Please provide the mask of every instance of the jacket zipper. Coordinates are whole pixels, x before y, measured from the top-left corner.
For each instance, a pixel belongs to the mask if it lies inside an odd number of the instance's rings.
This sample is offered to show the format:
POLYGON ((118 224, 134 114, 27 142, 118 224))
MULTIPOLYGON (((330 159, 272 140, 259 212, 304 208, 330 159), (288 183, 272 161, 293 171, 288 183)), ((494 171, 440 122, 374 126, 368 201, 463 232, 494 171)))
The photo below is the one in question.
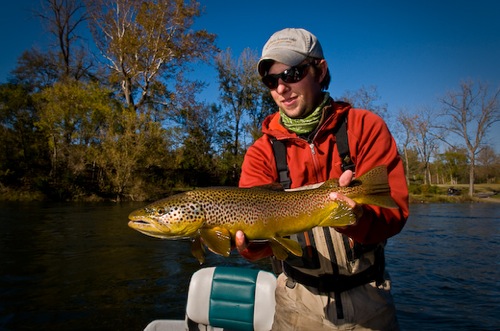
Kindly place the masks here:
POLYGON ((322 176, 320 172, 316 155, 316 152, 314 142, 319 132, 323 130, 323 129, 332 119, 332 117, 328 117, 321 125, 320 127, 316 129, 313 136, 308 138, 307 141, 309 145, 311 151, 314 167, 316 179, 317 182, 323 182, 327 180, 322 176))
POLYGON ((309 146, 311 150, 312 155, 314 156, 316 154, 314 144, 315 143, 311 142, 310 141, 309 146))
POLYGON ((316 153, 315 146, 313 141, 309 141, 309 145, 311 152, 313 162, 314 166, 314 172, 316 177, 316 181, 319 182, 320 182, 324 181, 319 171, 318 162, 316 155, 316 153))

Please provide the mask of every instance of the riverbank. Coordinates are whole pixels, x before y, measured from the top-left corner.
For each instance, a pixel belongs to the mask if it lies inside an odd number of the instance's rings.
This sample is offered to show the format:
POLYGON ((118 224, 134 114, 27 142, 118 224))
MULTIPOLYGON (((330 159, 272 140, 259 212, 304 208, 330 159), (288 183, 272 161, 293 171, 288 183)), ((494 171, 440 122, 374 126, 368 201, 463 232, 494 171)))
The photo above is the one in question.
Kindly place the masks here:
POLYGON ((481 203, 500 203, 500 184, 476 184, 474 187, 474 195, 472 198, 468 196, 468 192, 469 188, 468 184, 459 184, 454 186, 448 185, 417 186, 417 189, 410 185, 410 203, 464 203, 468 202, 481 203))
POLYGON ((476 203, 500 203, 500 197, 499 193, 494 196, 483 198, 475 197, 471 198, 467 196, 451 196, 442 194, 420 195, 416 195, 410 194, 410 204, 429 203, 465 203, 469 202, 476 203))

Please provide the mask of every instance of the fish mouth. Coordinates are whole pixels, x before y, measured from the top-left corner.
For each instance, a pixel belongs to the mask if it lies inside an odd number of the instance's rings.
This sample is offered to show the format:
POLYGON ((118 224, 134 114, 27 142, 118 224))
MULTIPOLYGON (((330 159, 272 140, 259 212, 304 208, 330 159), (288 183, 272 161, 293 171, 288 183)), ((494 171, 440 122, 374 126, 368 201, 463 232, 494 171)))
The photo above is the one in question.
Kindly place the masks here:
POLYGON ((129 222, 129 226, 130 224, 139 225, 152 225, 148 222, 143 220, 132 220, 129 222))
POLYGON ((139 218, 129 217, 128 226, 133 229, 146 235, 162 239, 169 239, 178 240, 189 239, 189 236, 180 236, 172 234, 172 231, 167 227, 159 225, 156 220, 152 220, 145 218, 139 218))
POLYGON ((169 235, 157 227, 154 222, 143 218, 140 218, 136 219, 130 218, 128 225, 129 227, 142 233, 151 236, 159 238, 169 238, 169 235))

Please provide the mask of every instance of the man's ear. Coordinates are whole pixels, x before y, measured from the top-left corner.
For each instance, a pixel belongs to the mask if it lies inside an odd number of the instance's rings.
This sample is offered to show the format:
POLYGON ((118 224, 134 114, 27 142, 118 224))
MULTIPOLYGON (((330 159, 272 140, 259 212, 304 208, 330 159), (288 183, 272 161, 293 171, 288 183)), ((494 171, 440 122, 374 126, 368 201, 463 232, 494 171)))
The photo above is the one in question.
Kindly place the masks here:
POLYGON ((320 69, 321 73, 322 74, 318 75, 319 81, 321 83, 327 74, 328 69, 328 65, 325 59, 318 60, 316 67, 320 69))

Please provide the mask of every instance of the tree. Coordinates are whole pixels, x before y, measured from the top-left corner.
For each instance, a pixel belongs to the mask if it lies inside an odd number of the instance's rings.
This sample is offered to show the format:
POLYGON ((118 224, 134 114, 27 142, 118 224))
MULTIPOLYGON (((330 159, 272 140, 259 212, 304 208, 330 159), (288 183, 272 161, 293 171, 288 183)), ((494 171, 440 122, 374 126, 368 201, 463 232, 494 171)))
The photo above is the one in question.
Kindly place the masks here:
POLYGON ((107 119, 111 126, 101 133, 102 141, 100 146, 98 162, 109 185, 110 192, 118 199, 128 196, 133 199, 137 199, 140 191, 139 186, 145 187, 151 179, 147 174, 153 172, 155 178, 161 178, 165 171, 174 166, 170 152, 173 143, 167 138, 177 131, 185 138, 185 133, 190 132, 197 137, 196 130, 178 130, 174 127, 170 127, 168 121, 187 109, 184 105, 190 104, 189 112, 199 106, 192 103, 196 90, 192 86, 203 87, 197 82, 190 82, 183 79, 182 73, 189 62, 210 59, 216 49, 214 45, 215 36, 203 30, 192 30, 194 18, 200 15, 199 5, 196 1, 187 2, 179 0, 171 1, 165 0, 151 1, 129 0, 85 0, 91 23, 91 32, 108 68, 110 83, 120 87, 121 92, 118 96, 121 104, 115 114, 107 119), (170 81, 175 81, 175 91, 170 91, 170 81), (163 126, 168 125, 168 132, 163 126))
POLYGON ((83 174, 89 161, 87 149, 91 146, 101 142, 96 138, 96 134, 104 124, 105 114, 110 112, 111 103, 109 90, 102 88, 98 83, 88 83, 71 80, 55 83, 52 87, 47 87, 33 97, 38 111, 38 119, 34 125, 44 134, 50 154, 51 166, 50 177, 54 186, 61 188, 61 194, 70 194, 75 191, 74 180, 83 174))
POLYGON ((415 124, 416 117, 415 115, 411 115, 406 112, 400 111, 398 115, 397 119, 400 124, 398 132, 400 134, 402 141, 403 152, 405 167, 406 178, 408 186, 410 183, 410 158, 409 153, 412 140, 414 139, 415 129, 414 122, 415 124))
POLYGON ((82 0, 45 0, 42 3, 42 11, 38 14, 46 23, 47 30, 55 37, 58 52, 54 53, 50 52, 47 54, 54 54, 55 61, 58 65, 59 73, 59 78, 65 79, 70 77, 77 80, 88 74, 92 64, 88 59, 87 53, 83 47, 79 42, 82 39, 78 33, 79 28, 87 19, 85 8, 82 0))
POLYGON ((367 87, 363 86, 355 91, 345 91, 343 95, 341 96, 341 100, 350 103, 353 107, 365 109, 369 110, 377 114, 382 117, 385 117, 387 114, 387 104, 384 103, 380 104, 375 103, 381 99, 378 93, 377 87, 373 86, 367 87))
POLYGON ((212 105, 211 106, 197 101, 195 92, 205 86, 200 82, 187 82, 182 80, 182 77, 178 77, 178 81, 175 88, 176 92, 171 101, 171 110, 168 117, 171 123, 169 126, 172 130, 177 151, 176 164, 183 182, 191 186, 201 186, 214 185, 213 181, 216 176, 216 169, 214 169, 214 150, 219 126, 220 118, 219 113, 220 109, 212 105))
POLYGON ((0 182, 8 186, 17 187, 21 187, 28 190, 32 189, 38 179, 43 176, 47 163, 47 150, 43 142, 43 137, 39 131, 35 128, 34 123, 37 119, 37 115, 33 103, 33 99, 30 93, 30 89, 20 84, 15 84, 10 83, 0 85, 0 182))
POLYGON ((238 155, 241 144, 240 138, 242 125, 242 121, 245 115, 252 114, 254 117, 258 117, 256 111, 259 107, 263 91, 262 84, 259 76, 255 68, 257 67, 258 57, 255 52, 247 48, 241 54, 237 60, 233 60, 230 48, 216 56, 216 65, 220 89, 222 105, 227 109, 227 117, 233 137, 232 155, 238 155))
POLYGON ((250 119, 249 123, 245 127, 251 136, 253 141, 257 140, 262 134, 262 124, 265 118, 276 111, 276 104, 273 99, 267 87, 261 84, 262 88, 261 96, 261 100, 258 106, 250 111, 249 115, 250 119))
POLYGON ((436 161, 435 163, 439 165, 442 172, 442 177, 446 179, 451 185, 455 185, 465 179, 466 172, 467 164, 466 151, 462 149, 456 149, 450 146, 444 153, 437 155, 436 161))
POLYGON ((443 106, 441 114, 447 121, 443 128, 462 139, 467 151, 467 155, 469 162, 469 196, 473 196, 474 192, 476 157, 484 147, 488 132, 492 125, 500 120, 499 100, 500 92, 500 88, 490 91, 487 85, 480 82, 476 84, 471 81, 462 83, 459 90, 450 92, 440 100, 443 106))
POLYGON ((253 51, 247 48, 241 54, 237 60, 233 59, 231 50, 229 49, 217 55, 215 61, 220 89, 220 97, 222 104, 226 111, 225 117, 226 123, 224 136, 232 138, 228 142, 224 156, 227 162, 227 171, 232 173, 231 177, 236 181, 240 171, 240 167, 243 159, 242 144, 243 139, 241 139, 243 123, 245 117, 251 114, 255 118, 259 116, 256 111, 260 108, 263 89, 261 81, 256 69, 258 60, 257 54, 253 51))
POLYGON ((424 179, 424 184, 428 185, 432 184, 431 171, 430 164, 431 166, 430 160, 434 153, 436 153, 439 146, 438 142, 439 136, 435 131, 433 124, 433 120, 434 116, 429 108, 424 108, 415 115, 413 124, 414 132, 414 138, 413 143, 417 150, 421 158, 421 162, 423 163, 424 179))
POLYGON ((125 106, 129 109, 138 110, 146 103, 156 102, 161 103, 170 97, 166 82, 182 70, 188 62, 201 59, 205 60, 209 58, 215 50, 214 42, 215 36, 203 30, 192 31, 193 19, 200 14, 199 5, 196 1, 186 3, 182 0, 171 1, 167 0, 150 1, 134 0, 86 0, 91 22, 91 30, 97 46, 106 61, 110 74, 110 82, 120 84, 125 106))
POLYGON ((49 52, 45 53, 37 49, 32 49, 22 53, 18 59, 16 68, 12 71, 13 77, 11 80, 12 83, 21 85, 25 88, 29 89, 29 93, 38 92, 46 87, 52 86, 59 78, 59 71, 57 63, 54 60, 54 54, 49 52))
POLYGON ((440 134, 438 134, 437 130, 433 125, 433 115, 430 109, 424 108, 416 114, 412 115, 403 112, 399 112, 398 119, 400 123, 400 131, 402 131, 403 141, 403 146, 405 158, 407 177, 409 181, 411 172, 410 167, 409 155, 413 147, 417 152, 420 157, 420 161, 422 165, 424 184, 431 184, 431 165, 430 161, 433 154, 437 151, 440 134))
POLYGON ((485 183, 493 183, 497 179, 500 174, 500 155, 497 154, 491 146, 486 146, 478 153, 477 160, 477 164, 478 168, 477 175, 477 179, 485 183))
MULTIPOLYGON (((100 187, 103 192, 111 195, 117 201, 121 201, 126 197, 132 200, 142 200, 144 196, 144 191, 150 171, 154 168, 156 169, 167 163, 167 149, 170 144, 165 140, 166 134, 158 122, 151 122, 145 115, 123 109, 118 104, 116 109, 106 114, 106 126, 100 129, 98 135, 100 142, 94 150, 94 158, 103 176, 100 180, 100 187)), ((156 186, 162 186, 159 181, 156 186)))
POLYGON ((86 0, 43 0, 43 11, 37 15, 42 18, 55 40, 53 47, 48 51, 33 49, 22 54, 10 83, 0 86, 0 181, 13 186, 29 188, 30 182, 22 178, 28 178, 54 199, 72 199, 79 195, 112 197, 117 200, 128 198, 141 200, 163 194, 178 173, 174 167, 179 165, 186 174, 197 171, 202 178, 210 178, 214 172, 213 147, 215 143, 218 116, 220 108, 209 107, 194 101, 203 84, 182 79, 182 74, 190 62, 213 59, 215 35, 202 30, 195 31, 192 26, 194 18, 200 15, 199 6, 196 1, 86 0), (94 66, 85 52, 79 34, 83 22, 88 22, 107 68, 94 66), (183 114, 186 127, 170 126, 170 115, 183 114), (174 149, 171 139, 176 131, 182 139, 174 149), (185 158, 178 164, 174 161, 181 153, 185 158))
POLYGON ((43 0, 42 5, 42 10, 36 14, 43 22, 46 28, 54 38, 52 46, 56 46, 46 51, 42 51, 36 48, 31 49, 22 53, 14 70, 12 82, 29 87, 34 93, 52 85, 56 82, 68 79, 79 80, 83 78, 95 78, 93 71, 94 66, 87 52, 84 47, 79 33, 86 19, 85 8, 80 0, 43 0))

